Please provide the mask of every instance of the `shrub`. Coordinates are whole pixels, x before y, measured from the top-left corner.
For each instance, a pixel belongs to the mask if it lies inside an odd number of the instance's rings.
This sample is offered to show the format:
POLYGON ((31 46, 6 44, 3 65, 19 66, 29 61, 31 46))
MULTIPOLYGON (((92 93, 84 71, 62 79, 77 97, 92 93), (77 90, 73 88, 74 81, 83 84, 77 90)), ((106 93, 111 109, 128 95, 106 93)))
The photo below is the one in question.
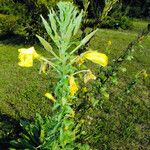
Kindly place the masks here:
POLYGON ((18 17, 11 15, 0 14, 0 33, 5 34, 11 34, 15 33, 15 32, 18 28, 18 23, 17 25, 18 17))
POLYGON ((45 30, 43 30, 43 26, 41 24, 41 20, 40 15, 42 14, 46 19, 47 17, 47 15, 50 7, 51 8, 53 5, 54 7, 59 0, 24 0, 22 1, 18 0, 18 2, 24 5, 26 11, 25 14, 19 14, 23 17, 22 22, 24 22, 25 29, 26 33, 27 40, 30 42, 35 42, 36 40, 35 34, 43 35, 47 40, 48 37, 45 32, 45 30))
MULTIPOLYGON (((46 38, 48 38, 47 37, 44 30, 43 31, 43 27, 41 24, 41 20, 40 16, 41 14, 46 18, 48 13, 48 9, 56 4, 59 0, 0 0, 1 5, 0 8, 0 13, 6 14, 10 15, 11 14, 19 16, 20 20, 19 21, 19 25, 21 25, 23 30, 24 30, 24 34, 26 37, 27 41, 31 43, 36 41, 35 35, 38 34, 44 35, 42 36, 46 38)), ((67 0, 70 1, 72 0, 67 0)), ((9 23, 9 20, 8 21, 9 23)))
POLYGON ((13 6, 14 4, 12 0, 0 0, 0 5, 1 3, 0 8, 0 13, 7 14, 11 14, 13 10, 13 6))
POLYGON ((132 22, 128 16, 129 15, 127 15, 129 11, 129 7, 123 8, 123 6, 119 3, 117 3, 110 13, 109 14, 109 15, 105 17, 101 24, 101 27, 108 28, 118 29, 120 28, 125 30, 126 29, 131 29, 133 26, 132 22))
POLYGON ((107 16, 103 21, 101 25, 101 27, 106 28, 119 29, 120 28, 126 30, 126 29, 130 29, 134 26, 133 25, 129 17, 125 16, 120 16, 122 15, 118 16, 107 16))
POLYGON ((127 6, 129 7, 129 11, 128 16, 136 18, 149 18, 150 14, 150 1, 148 0, 142 1, 144 0, 127 0, 129 1, 123 0, 122 3, 124 8, 128 7, 127 6))

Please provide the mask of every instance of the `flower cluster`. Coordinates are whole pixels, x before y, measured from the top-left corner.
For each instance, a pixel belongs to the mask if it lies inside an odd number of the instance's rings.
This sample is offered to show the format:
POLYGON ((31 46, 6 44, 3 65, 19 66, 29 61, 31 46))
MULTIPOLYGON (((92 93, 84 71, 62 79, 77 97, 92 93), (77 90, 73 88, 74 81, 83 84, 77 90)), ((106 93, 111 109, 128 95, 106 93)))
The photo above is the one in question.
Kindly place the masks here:
MULTIPOLYGON (((38 54, 35 50, 33 46, 27 49, 23 48, 19 49, 19 66, 24 67, 32 67, 35 59, 39 60, 41 64, 40 73, 48 73, 50 67, 51 72, 55 70, 55 73, 58 77, 58 83, 57 83, 53 94, 46 92, 45 96, 54 103, 53 106, 53 110, 57 109, 57 113, 53 116, 55 121, 53 122, 55 125, 52 133, 55 138, 53 141, 58 142, 62 149, 67 149, 68 145, 74 145, 73 142, 75 142, 75 135, 77 130, 78 124, 76 127, 74 120, 75 112, 72 107, 72 100, 75 96, 76 92, 78 91, 78 87, 76 83, 77 78, 75 78, 75 74, 84 73, 83 80, 85 84, 91 80, 95 80, 97 78, 87 66, 85 70, 80 70, 80 66, 88 60, 103 67, 107 66, 108 62, 108 57, 104 54, 97 51, 92 51, 90 50, 85 52, 80 55, 76 55, 75 52, 83 46, 94 36, 98 29, 95 30, 78 42, 79 44, 73 49, 71 49, 71 45, 75 42, 72 42, 72 37, 76 35, 80 27, 82 21, 83 11, 79 13, 76 7, 71 3, 64 2, 60 2, 58 5, 59 10, 57 14, 52 8, 49 15, 49 22, 47 21, 41 16, 42 20, 47 32, 50 36, 55 45, 55 49, 44 39, 37 34, 37 37, 46 50, 50 53, 50 57, 46 58, 38 54)), ((52 141, 51 147, 53 147, 53 143, 52 141)))
MULTIPOLYGON (((29 49, 22 48, 18 50, 19 54, 18 59, 19 57, 20 62, 18 64, 19 66, 24 67, 32 67, 33 65, 33 61, 34 59, 41 60, 45 60, 41 67, 40 71, 43 71, 41 72, 46 73, 48 71, 49 67, 52 64, 48 64, 50 63, 48 60, 44 59, 44 57, 40 55, 35 51, 34 47, 27 48, 29 49)), ((74 61, 78 64, 81 65, 85 62, 86 59, 91 61, 102 66, 107 66, 108 62, 108 58, 105 54, 95 51, 87 51, 79 56, 78 55, 74 61)), ((70 92, 71 96, 74 96, 78 89, 77 85, 76 85, 74 76, 72 75, 69 76, 70 92)), ((90 80, 95 80, 96 78, 96 76, 88 69, 85 74, 84 77, 84 83, 86 83, 90 80)), ((55 101, 51 94, 46 93, 45 96, 52 100, 53 102, 55 101)))

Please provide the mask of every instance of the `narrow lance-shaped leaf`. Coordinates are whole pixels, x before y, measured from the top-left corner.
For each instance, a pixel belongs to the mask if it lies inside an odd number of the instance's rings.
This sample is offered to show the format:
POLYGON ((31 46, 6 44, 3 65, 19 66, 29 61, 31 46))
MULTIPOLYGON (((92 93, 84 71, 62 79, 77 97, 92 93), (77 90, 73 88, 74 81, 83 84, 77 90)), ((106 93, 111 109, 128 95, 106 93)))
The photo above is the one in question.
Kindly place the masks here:
POLYGON ((56 13, 52 8, 51 11, 55 17, 56 22, 58 23, 57 25, 57 27, 59 23, 60 24, 60 20, 59 15, 56 15, 56 13))
POLYGON ((55 15, 53 12, 55 11, 50 11, 50 12, 49 16, 48 14, 51 25, 51 27, 54 33, 57 34, 57 32, 56 21, 54 17, 55 15))
POLYGON ((47 51, 51 52, 51 55, 52 53, 54 57, 58 59, 60 59, 55 53, 52 49, 51 45, 44 39, 41 37, 37 35, 36 36, 44 47, 47 51))
POLYGON ((63 22, 64 20, 64 16, 63 11, 61 5, 62 7, 62 3, 60 1, 57 5, 59 9, 59 14, 60 12, 59 17, 60 15, 60 21, 63 22))
POLYGON ((52 39, 54 42, 53 34, 52 36, 52 31, 48 23, 42 16, 41 14, 41 16, 42 20, 46 30, 49 35, 52 39))
POLYGON ((40 142, 42 143, 44 140, 45 136, 45 132, 43 128, 41 128, 40 135, 40 142))
POLYGON ((71 17, 73 21, 74 17, 73 14, 77 12, 74 10, 74 7, 71 8, 67 10, 65 10, 65 12, 64 12, 66 17, 65 18, 64 24, 64 28, 67 29, 67 27, 70 23, 71 17), (67 11, 68 12, 66 12, 66 11, 67 11))
POLYGON ((74 30, 73 35, 77 35, 75 34, 77 33, 79 29, 81 24, 83 11, 81 11, 81 12, 78 16, 75 21, 75 26, 74 30))
POLYGON ((64 40, 65 40, 66 43, 69 43, 71 38, 74 26, 73 27, 72 21, 71 21, 67 29, 64 40))
POLYGON ((89 0, 83 0, 84 10, 86 12, 90 3, 89 0))
POLYGON ((94 35, 98 30, 97 28, 96 30, 92 32, 83 39, 82 40, 80 43, 70 54, 72 54, 76 51, 82 46, 86 44, 94 35))
POLYGON ((81 42, 82 45, 85 45, 94 35, 98 30, 97 28, 96 30, 92 32, 84 38, 81 42))

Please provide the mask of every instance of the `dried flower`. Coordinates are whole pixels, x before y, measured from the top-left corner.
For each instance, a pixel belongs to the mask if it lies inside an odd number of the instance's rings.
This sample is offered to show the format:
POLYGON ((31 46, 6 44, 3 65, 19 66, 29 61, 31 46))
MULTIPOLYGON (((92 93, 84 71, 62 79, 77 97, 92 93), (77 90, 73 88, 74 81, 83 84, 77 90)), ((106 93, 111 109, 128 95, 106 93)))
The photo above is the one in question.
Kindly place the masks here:
POLYGON ((89 69, 88 72, 85 74, 84 79, 84 83, 86 83, 90 80, 95 80, 96 78, 96 77, 89 69))

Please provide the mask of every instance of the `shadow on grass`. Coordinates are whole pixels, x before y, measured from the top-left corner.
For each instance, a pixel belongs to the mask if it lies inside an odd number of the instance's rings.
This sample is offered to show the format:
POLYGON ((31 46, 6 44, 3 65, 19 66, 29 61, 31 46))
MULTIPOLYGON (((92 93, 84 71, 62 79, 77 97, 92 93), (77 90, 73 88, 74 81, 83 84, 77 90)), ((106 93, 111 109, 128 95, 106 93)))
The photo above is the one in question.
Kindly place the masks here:
POLYGON ((19 136, 22 131, 22 129, 20 125, 20 120, 32 121, 21 116, 20 115, 19 111, 18 110, 16 106, 9 102, 6 103, 14 110, 16 115, 18 119, 16 119, 7 114, 2 114, 4 113, 0 112, 0 150, 7 150, 11 145, 10 146, 10 141, 14 140, 19 138, 19 136))
POLYGON ((15 112, 15 113, 18 117, 19 119, 12 118, 11 116, 6 114, 0 113, 0 129, 1 127, 0 134, 1 134, 0 137, 1 135, 0 140, 0 150, 7 150, 10 146, 10 144, 9 144, 11 140, 18 139, 19 136, 22 130, 20 124, 20 120, 28 120, 25 118, 21 117, 19 112, 15 106, 10 103, 8 103, 11 108, 12 106, 12 108, 15 112))
POLYGON ((15 34, 11 34, 1 35, 0 33, 0 43, 7 44, 18 45, 23 44, 27 44, 27 42, 26 37, 21 35, 15 34))
POLYGON ((15 119, 8 115, 0 113, 0 123, 2 124, 1 127, 1 131, 3 131, 3 134, 1 138, 0 137, 0 150, 3 149, 1 150, 5 150, 8 149, 9 145, 10 147, 9 142, 12 140, 16 138, 19 133, 20 133, 21 129, 19 125, 19 121, 16 119, 15 119))

